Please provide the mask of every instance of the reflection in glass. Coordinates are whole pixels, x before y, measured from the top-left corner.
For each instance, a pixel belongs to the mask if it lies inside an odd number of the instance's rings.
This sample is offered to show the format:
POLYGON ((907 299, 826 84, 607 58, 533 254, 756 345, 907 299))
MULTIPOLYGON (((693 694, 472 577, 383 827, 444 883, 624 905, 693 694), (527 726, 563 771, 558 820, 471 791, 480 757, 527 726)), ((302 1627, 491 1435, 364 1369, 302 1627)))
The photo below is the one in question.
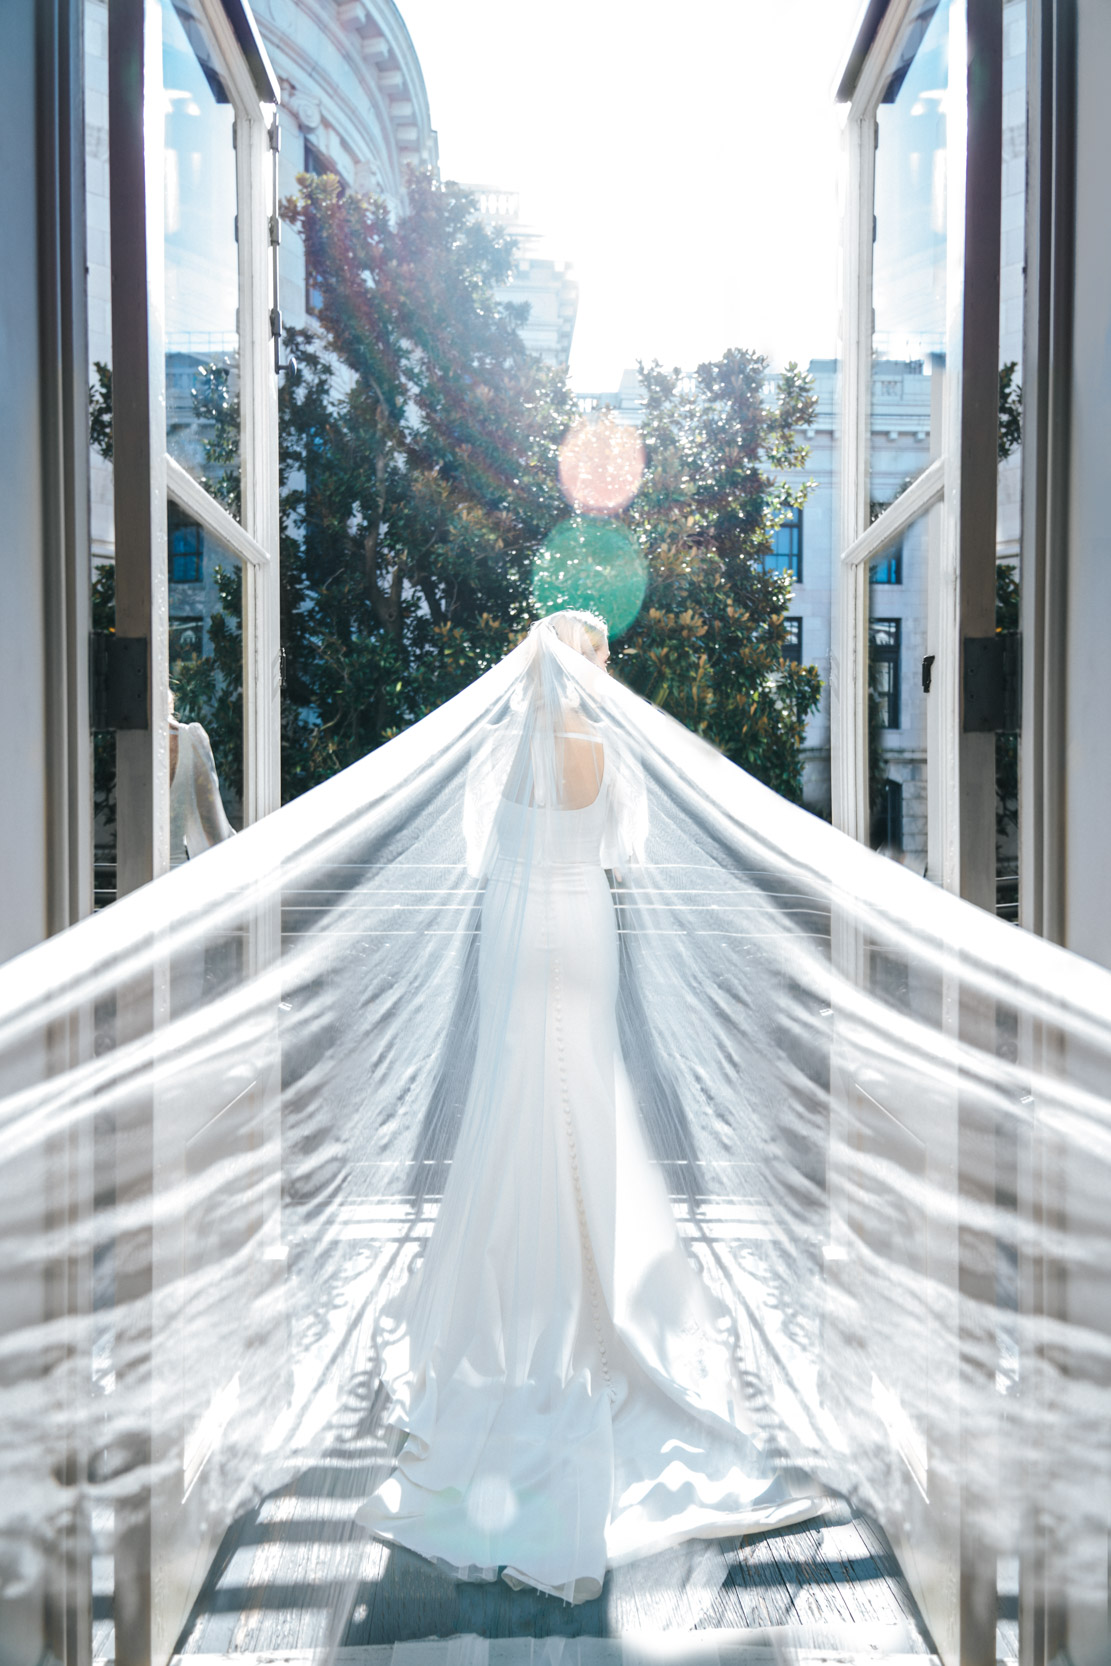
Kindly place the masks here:
POLYGON ((871 584, 894 585, 902 585, 902 542, 900 541, 890 552, 872 563, 870 569, 869 576, 871 584))
POLYGON ((941 386, 946 340, 946 160, 950 0, 918 0, 898 51, 877 114, 874 211, 873 300, 874 312, 870 480, 873 519, 914 480, 940 451, 941 386))
POLYGON ((868 700, 869 792, 872 846, 924 873, 927 859, 926 695, 922 687, 921 666, 926 653, 929 515, 920 518, 897 540, 875 557, 869 567, 868 700))
MULTIPOLYGON (((1018 922, 1019 854, 1018 826, 1019 812, 1019 735, 1014 732, 997 732, 995 739, 996 799, 996 913, 1013 924, 1018 922)), ((1001 561, 996 566, 996 630, 1005 634, 1018 633, 1021 621, 1021 594, 1017 563, 1001 561)))
POLYGON ((233 107, 195 0, 162 0, 165 125, 165 312, 167 407, 168 452, 235 514, 239 512, 238 324, 238 256, 236 238, 236 164, 233 107))
POLYGON ((179 738, 171 738, 171 865, 195 856, 242 826, 243 762, 243 685, 242 570, 239 558, 170 501, 168 517, 170 683, 179 738), (192 770, 197 817, 189 821, 189 777, 174 770, 179 759, 192 770))

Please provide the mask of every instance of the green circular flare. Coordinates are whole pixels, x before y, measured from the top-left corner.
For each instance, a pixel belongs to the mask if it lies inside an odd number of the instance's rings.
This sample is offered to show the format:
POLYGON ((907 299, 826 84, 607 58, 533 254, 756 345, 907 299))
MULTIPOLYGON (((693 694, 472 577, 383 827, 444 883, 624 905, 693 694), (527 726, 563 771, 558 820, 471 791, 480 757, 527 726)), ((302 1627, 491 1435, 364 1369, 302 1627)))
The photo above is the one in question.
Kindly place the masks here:
POLYGON ((533 560, 532 599, 542 614, 564 608, 591 610, 605 618, 611 639, 622 635, 634 621, 643 602, 648 574, 646 561, 625 529, 615 521, 583 516, 565 520, 553 529, 533 560))

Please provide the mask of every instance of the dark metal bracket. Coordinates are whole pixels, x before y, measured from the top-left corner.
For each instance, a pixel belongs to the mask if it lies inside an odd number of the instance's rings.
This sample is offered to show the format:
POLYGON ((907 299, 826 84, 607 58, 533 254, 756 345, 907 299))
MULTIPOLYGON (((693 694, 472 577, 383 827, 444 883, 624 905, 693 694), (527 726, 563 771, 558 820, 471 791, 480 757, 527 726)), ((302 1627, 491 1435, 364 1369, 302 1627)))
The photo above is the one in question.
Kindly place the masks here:
POLYGON ((122 637, 112 632, 97 631, 90 634, 90 698, 91 726, 93 730, 144 730, 148 728, 148 639, 144 637, 122 637))
POLYGON ((967 733, 991 732, 1018 733, 1021 726, 1021 632, 998 632, 988 637, 965 637, 963 645, 963 730, 967 733))

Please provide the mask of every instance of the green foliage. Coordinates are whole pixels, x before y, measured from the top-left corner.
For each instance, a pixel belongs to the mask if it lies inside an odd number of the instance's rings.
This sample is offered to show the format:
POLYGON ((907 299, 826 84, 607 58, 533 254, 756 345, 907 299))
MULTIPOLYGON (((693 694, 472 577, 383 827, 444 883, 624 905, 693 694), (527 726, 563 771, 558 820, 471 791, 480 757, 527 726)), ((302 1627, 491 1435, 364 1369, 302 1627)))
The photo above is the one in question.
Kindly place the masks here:
POLYGON ((110 367, 100 360, 94 363, 96 381, 90 385, 89 430, 90 443, 106 461, 112 462, 113 457, 112 414, 112 372, 110 367))
POLYGON ((1015 379, 1018 361, 1011 361, 1001 367, 999 377, 998 457, 1000 463, 1009 457, 1021 442, 1021 407, 1022 389, 1015 379))
POLYGON ((1013 567, 1006 563, 999 563, 996 568, 996 632, 1014 632, 1019 630, 1021 625, 1021 599, 1020 584, 1013 567))
POLYGON ((648 591, 640 615, 613 652, 613 668, 624 680, 718 746, 731 759, 792 800, 801 797, 801 749, 807 716, 819 704, 820 682, 816 668, 784 661, 784 620, 791 594, 790 579, 763 569, 771 533, 805 497, 805 489, 774 482, 770 471, 798 470, 808 456, 797 431, 812 419, 817 404, 810 379, 792 363, 779 379, 777 402, 766 403, 767 360, 755 353, 732 349, 714 363, 703 364, 689 382, 654 365, 640 370, 647 394, 643 435, 648 456, 644 482, 625 519, 648 559, 648 591))
POLYGON ((356 759, 454 694, 505 654, 531 624, 531 556, 564 510, 556 476, 556 449, 573 411, 562 377, 524 350, 512 314, 494 304, 493 289, 510 274, 512 243, 481 225, 468 194, 418 174, 409 183, 409 214, 394 225, 384 204, 341 191, 335 178, 302 176, 300 196, 282 206, 284 215, 302 234, 317 304, 315 326, 290 335, 299 370, 286 378, 281 397, 282 559, 282 636, 284 648, 283 789, 288 798, 356 759))
POLYGON ((193 416, 203 435, 205 473, 202 482, 213 497, 238 520, 241 513, 240 503, 241 485, 240 413, 238 392, 233 383, 231 366, 211 363, 198 366, 191 390, 193 416))

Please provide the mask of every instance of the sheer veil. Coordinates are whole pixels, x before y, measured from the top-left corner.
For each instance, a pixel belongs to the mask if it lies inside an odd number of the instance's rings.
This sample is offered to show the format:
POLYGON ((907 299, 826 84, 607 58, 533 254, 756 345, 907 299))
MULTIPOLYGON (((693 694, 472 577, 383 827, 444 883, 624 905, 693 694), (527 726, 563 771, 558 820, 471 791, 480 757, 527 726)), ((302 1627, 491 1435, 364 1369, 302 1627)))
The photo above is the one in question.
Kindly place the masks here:
MULTIPOLYGON (((1105 1566, 1111 1463, 1105 1396, 1111 1362, 1103 1297, 1109 1234, 1111 977, 976 910, 862 848, 762 786, 605 672, 570 628, 546 624, 458 697, 349 770, 152 886, 0 969, 0 1227, 8 1284, 0 1394, 0 1575, 11 1589, 65 1563, 81 1521, 111 1522, 118 1588, 130 1554, 156 1564, 170 1645, 226 1528, 240 1511, 261 1507, 271 1521, 349 1519, 390 1458, 381 1376, 382 1314, 426 1256, 476 1068, 481 907, 495 844, 528 870, 586 768, 607 782, 605 863, 621 945, 618 1025, 645 1140, 664 1177, 687 1249, 728 1314, 746 1416, 770 1449, 922 1543, 939 1510, 960 1509, 962 1529, 1008 1556, 1032 1516, 1046 1554, 1105 1566), (1049 1300, 1040 1271, 1061 1265, 1068 1217, 1069 1292, 1049 1300)), ((365 1537, 321 1533, 329 1612, 311 1641, 342 1641, 365 1537)))

